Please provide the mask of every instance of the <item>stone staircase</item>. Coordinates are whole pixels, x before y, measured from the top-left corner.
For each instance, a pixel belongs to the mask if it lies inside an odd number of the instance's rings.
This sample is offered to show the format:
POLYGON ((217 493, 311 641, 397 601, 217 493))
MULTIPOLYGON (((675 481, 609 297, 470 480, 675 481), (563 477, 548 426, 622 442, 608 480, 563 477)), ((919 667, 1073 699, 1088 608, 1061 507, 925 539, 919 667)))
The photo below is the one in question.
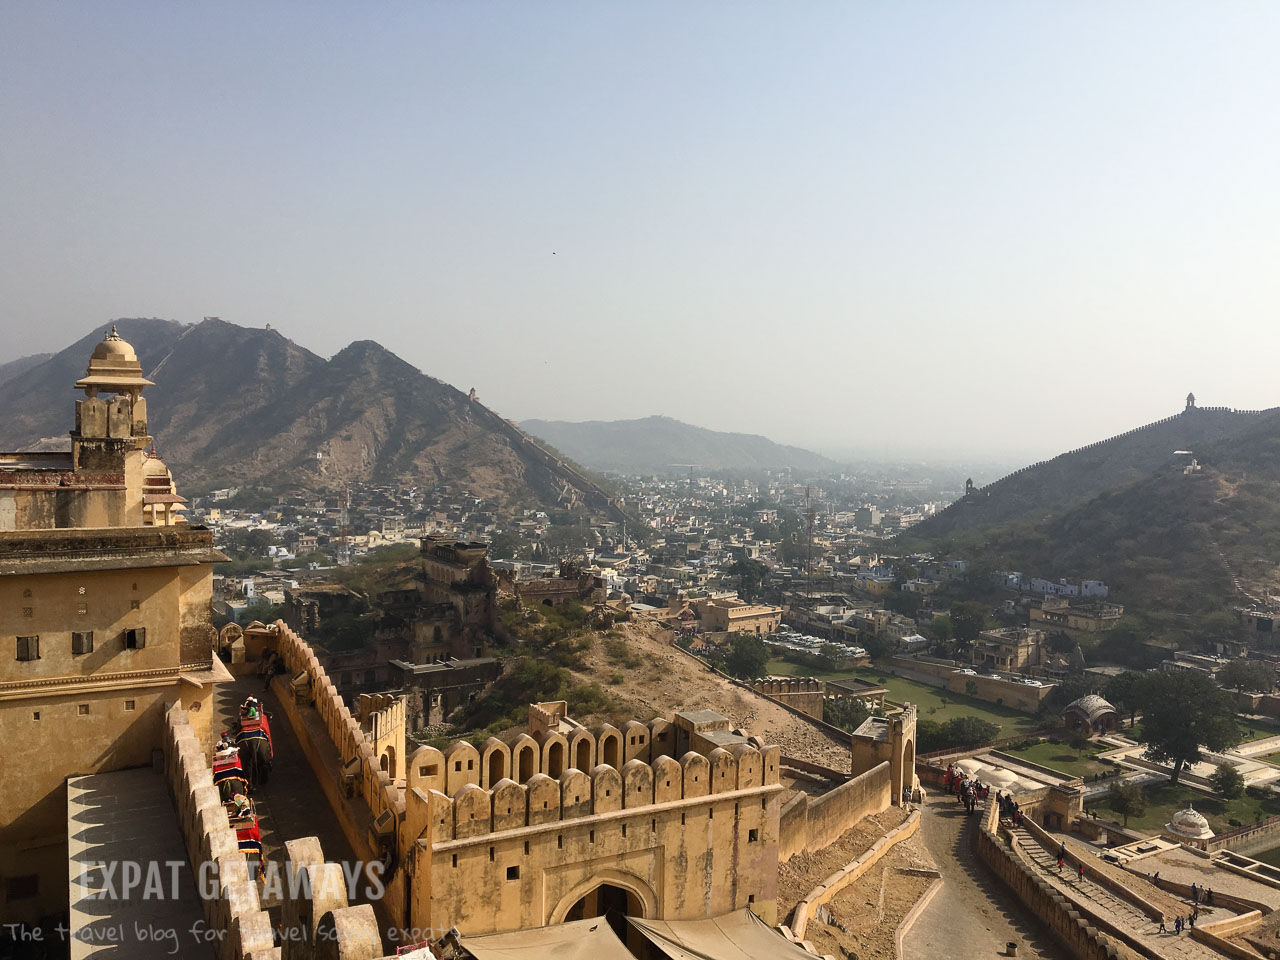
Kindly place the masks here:
MULTIPOLYGON (((1083 913, 1100 919, 1125 932, 1130 938, 1163 958, 1186 958, 1190 960, 1222 960, 1222 955, 1209 947, 1192 939, 1188 931, 1180 935, 1173 934, 1173 917, 1167 920, 1168 934, 1157 933, 1158 923, 1137 907, 1087 878, 1082 883, 1071 866, 1064 866, 1062 873, 1058 872, 1056 851, 1046 850, 1027 830, 1002 821, 1016 840, 1019 854, 1044 874, 1083 913)), ((1213 912, 1203 907, 1200 914, 1202 921, 1209 921, 1213 912)), ((1186 913, 1191 913, 1191 906, 1187 904, 1186 913)))

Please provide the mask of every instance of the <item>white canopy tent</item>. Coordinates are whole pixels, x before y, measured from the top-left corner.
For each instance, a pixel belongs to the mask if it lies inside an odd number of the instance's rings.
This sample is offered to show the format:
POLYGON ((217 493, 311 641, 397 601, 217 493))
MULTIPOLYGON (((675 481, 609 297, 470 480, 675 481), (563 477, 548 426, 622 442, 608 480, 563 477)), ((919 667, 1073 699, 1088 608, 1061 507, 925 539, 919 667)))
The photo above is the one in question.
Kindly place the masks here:
POLYGON ((460 937, 459 943, 478 960, 543 960, 548 957, 557 960, 636 960, 633 955, 618 938, 604 917, 590 919, 506 933, 472 937, 460 937))
POLYGON ((632 917, 627 920, 672 960, 812 960, 813 955, 775 931, 746 907, 736 912, 715 918, 683 921, 644 920, 632 917))

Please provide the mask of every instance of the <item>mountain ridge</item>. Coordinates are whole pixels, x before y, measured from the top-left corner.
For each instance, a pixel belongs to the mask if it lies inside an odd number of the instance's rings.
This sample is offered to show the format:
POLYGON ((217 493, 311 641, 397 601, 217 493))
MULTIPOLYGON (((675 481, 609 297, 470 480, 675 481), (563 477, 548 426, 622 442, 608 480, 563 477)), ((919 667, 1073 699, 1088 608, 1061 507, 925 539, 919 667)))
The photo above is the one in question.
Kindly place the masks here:
POLYGON ((708 470, 792 469, 806 471, 836 471, 841 466, 835 461, 803 448, 780 444, 762 435, 712 430, 660 415, 630 420, 554 421, 531 419, 520 421, 521 428, 553 445, 568 456, 592 469, 624 473, 673 473, 693 465, 708 470))
MULTIPOLYGON (((373 340, 354 341, 327 360, 273 330, 243 327, 212 317, 192 325, 145 317, 115 320, 120 335, 134 346, 144 373, 156 385, 147 389, 149 424, 158 448, 185 491, 197 493, 224 486, 255 485, 276 489, 334 491, 352 482, 383 482, 407 477, 454 486, 509 505, 558 503, 568 499, 608 513, 614 509, 605 494, 589 479, 548 453, 473 398, 441 380, 428 376, 373 340)), ((16 449, 47 437, 66 436, 74 421, 74 382, 82 376, 92 349, 111 325, 103 325, 63 350, 13 376, 8 385, 13 396, 9 416, 0 425, 0 448, 16 449)))

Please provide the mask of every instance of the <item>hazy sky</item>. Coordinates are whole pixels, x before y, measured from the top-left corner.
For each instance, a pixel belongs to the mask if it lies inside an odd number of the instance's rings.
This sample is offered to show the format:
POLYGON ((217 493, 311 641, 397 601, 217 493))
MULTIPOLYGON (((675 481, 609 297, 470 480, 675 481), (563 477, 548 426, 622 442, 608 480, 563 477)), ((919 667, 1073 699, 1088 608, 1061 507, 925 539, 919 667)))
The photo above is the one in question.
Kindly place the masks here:
POLYGON ((204 315, 280 331, 322 355, 368 337, 514 418, 611 419, 659 414, 826 449, 1038 457, 1176 412, 1189 389, 1204 403, 1249 408, 1280 405, 1280 4, 1272 2, 636 3, 135 3, 93 1, 0 5, 0 289, 5 358, 59 348, 112 316, 160 316, 192 323, 204 315))

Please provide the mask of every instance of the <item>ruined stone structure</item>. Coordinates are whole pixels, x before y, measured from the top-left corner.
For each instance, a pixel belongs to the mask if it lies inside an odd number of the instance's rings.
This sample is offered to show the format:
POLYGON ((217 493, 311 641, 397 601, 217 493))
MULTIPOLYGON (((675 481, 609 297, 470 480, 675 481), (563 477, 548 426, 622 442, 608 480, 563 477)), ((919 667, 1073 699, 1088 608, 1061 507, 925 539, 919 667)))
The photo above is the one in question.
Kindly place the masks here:
POLYGON ((67 910, 67 776, 110 772, 148 764, 161 745, 166 705, 179 703, 196 738, 208 742, 213 686, 231 678, 215 657, 211 609, 213 563, 223 559, 206 528, 185 525, 171 475, 151 449, 143 389, 148 385, 132 347, 112 332, 93 351, 86 376, 76 383, 86 398, 77 402, 69 453, 0 454, 0 758, 0 917, 16 922, 67 910))
POLYGON ((582 571, 572 562, 563 562, 558 577, 513 582, 511 590, 522 603, 532 606, 555 606, 571 600, 593 605, 602 602, 606 599, 605 583, 601 577, 582 571))
POLYGON ((461 658, 484 655, 486 644, 496 625, 497 607, 496 602, 497 580, 487 561, 487 544, 452 540, 440 537, 427 537, 420 542, 423 568, 419 606, 412 619, 412 648, 408 659, 418 664, 450 656, 461 658))
POLYGON ((398 671, 399 681, 396 691, 404 694, 407 700, 408 730, 415 732, 428 725, 441 723, 458 707, 470 702, 502 674, 502 662, 496 658, 483 657, 463 660, 450 659, 432 663, 418 664, 397 660, 389 661, 393 670, 398 671))

